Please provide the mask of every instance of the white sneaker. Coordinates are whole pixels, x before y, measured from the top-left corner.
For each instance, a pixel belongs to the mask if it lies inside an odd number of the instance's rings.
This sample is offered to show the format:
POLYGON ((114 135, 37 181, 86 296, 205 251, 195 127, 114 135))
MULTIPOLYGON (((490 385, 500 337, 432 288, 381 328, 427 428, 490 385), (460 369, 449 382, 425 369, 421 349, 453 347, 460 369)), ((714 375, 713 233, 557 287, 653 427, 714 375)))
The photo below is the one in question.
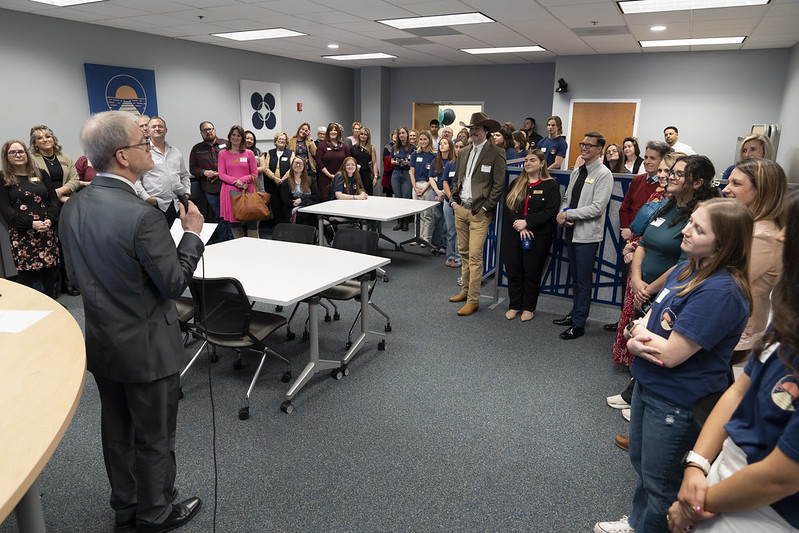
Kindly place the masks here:
POLYGON ((629 526, 627 516, 622 516, 621 520, 610 522, 599 522, 594 525, 594 533, 634 533, 634 529, 629 526))
POLYGON ((627 408, 621 410, 621 415, 622 413, 623 418, 629 422, 630 420, 631 409, 627 408))
POLYGON ((630 404, 628 404, 622 397, 620 393, 616 395, 607 397, 606 400, 609 406, 615 409, 626 409, 630 408, 630 404))

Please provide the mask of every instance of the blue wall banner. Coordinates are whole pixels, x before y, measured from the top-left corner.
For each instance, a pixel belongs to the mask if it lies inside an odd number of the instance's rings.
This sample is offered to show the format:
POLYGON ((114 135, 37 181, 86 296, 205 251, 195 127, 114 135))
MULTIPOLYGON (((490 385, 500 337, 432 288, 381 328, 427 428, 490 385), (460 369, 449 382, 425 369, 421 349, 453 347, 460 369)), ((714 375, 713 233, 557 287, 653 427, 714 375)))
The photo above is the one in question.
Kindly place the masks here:
POLYGON ((112 110, 126 111, 136 115, 143 115, 154 116, 158 114, 154 71, 150 70, 84 63, 90 114, 112 110))

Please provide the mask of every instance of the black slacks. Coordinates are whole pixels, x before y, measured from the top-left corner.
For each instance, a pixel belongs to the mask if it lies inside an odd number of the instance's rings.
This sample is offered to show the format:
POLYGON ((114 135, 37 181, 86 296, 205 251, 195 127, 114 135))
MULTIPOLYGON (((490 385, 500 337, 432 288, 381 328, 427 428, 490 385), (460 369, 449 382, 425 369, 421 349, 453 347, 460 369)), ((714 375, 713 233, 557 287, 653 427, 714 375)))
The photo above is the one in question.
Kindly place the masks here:
POLYGON ((509 309, 535 311, 539 295, 541 281, 546 261, 551 249, 554 237, 552 231, 542 232, 534 236, 530 250, 524 250, 518 232, 507 224, 503 234, 502 245, 503 260, 508 281, 509 309))
POLYGON ((101 429, 104 460, 111 489, 110 505, 116 512, 117 521, 127 521, 135 515, 138 525, 160 524, 168 517, 172 509, 171 501, 176 473, 175 448, 175 437, 179 389, 179 373, 148 383, 122 383, 95 376, 102 406, 101 429))

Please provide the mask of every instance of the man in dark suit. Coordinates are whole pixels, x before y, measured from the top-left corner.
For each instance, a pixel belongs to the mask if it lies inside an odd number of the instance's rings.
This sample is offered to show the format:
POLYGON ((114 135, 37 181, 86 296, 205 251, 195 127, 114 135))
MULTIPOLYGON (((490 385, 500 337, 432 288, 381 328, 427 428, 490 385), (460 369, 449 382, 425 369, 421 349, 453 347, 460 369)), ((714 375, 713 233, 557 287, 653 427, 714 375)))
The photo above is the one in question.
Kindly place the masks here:
POLYGON ((190 498, 181 503, 173 502, 177 493, 174 487, 176 468, 174 451, 180 372, 183 352, 174 299, 183 293, 205 248, 199 236, 204 219, 192 202, 187 211, 180 205, 180 218, 185 232, 176 250, 163 215, 135 195, 133 184, 153 166, 149 143, 131 114, 117 111, 100 113, 90 118, 81 132, 81 145, 98 173, 90 186, 63 206, 59 231, 70 277, 82 290, 86 331, 87 367, 96 380, 102 406, 102 437, 104 460, 112 491, 110 502, 116 513, 115 531, 167 531, 180 527, 193 518, 201 506, 199 498, 190 498))
POLYGON ((506 179, 506 152, 487 140, 488 135, 500 129, 499 123, 481 112, 472 114, 469 126, 460 121, 461 126, 469 128, 471 145, 461 150, 458 156, 453 184, 451 204, 454 210, 459 252, 462 258, 462 292, 450 298, 451 302, 466 302, 457 314, 461 316, 471 315, 478 309, 483 270, 483 248, 491 221, 494 215, 496 206, 502 197, 506 179))

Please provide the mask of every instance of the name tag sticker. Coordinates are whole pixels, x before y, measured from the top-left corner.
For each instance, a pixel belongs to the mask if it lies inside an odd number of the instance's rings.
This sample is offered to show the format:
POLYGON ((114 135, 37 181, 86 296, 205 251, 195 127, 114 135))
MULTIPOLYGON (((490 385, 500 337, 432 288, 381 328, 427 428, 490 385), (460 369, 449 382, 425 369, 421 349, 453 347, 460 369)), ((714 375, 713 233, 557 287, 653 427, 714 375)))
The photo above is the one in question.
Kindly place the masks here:
POLYGON ((246 156, 242 157, 240 157, 238 161, 239 162, 247 162, 247 160, 248 160, 246 156))
POLYGON ((481 172, 491 172, 491 165, 481 165, 481 172))
POLYGON ((650 222, 650 226, 651 225, 655 227, 659 227, 665 222, 665 218, 661 217, 659 218, 654 220, 650 222))
POLYGON ((454 177, 455 173, 455 171, 450 171, 449 173, 449 177, 454 177))
POLYGON ((285 156, 281 158, 281 161, 287 161, 288 159, 289 158, 285 156))
POLYGON ((418 161, 416 162, 421 162, 423 161, 423 157, 422 156, 418 156, 416 160, 418 161))
POLYGON ((670 290, 664 287, 658 295, 655 301, 657 303, 662 303, 662 302, 666 296, 670 293, 670 290))
POLYGON ((590 184, 594 183, 594 178, 586 178, 585 181, 585 183, 590 184))
POLYGON ((533 194, 536 195, 542 195, 543 193, 543 191, 541 190, 533 190, 533 194))

